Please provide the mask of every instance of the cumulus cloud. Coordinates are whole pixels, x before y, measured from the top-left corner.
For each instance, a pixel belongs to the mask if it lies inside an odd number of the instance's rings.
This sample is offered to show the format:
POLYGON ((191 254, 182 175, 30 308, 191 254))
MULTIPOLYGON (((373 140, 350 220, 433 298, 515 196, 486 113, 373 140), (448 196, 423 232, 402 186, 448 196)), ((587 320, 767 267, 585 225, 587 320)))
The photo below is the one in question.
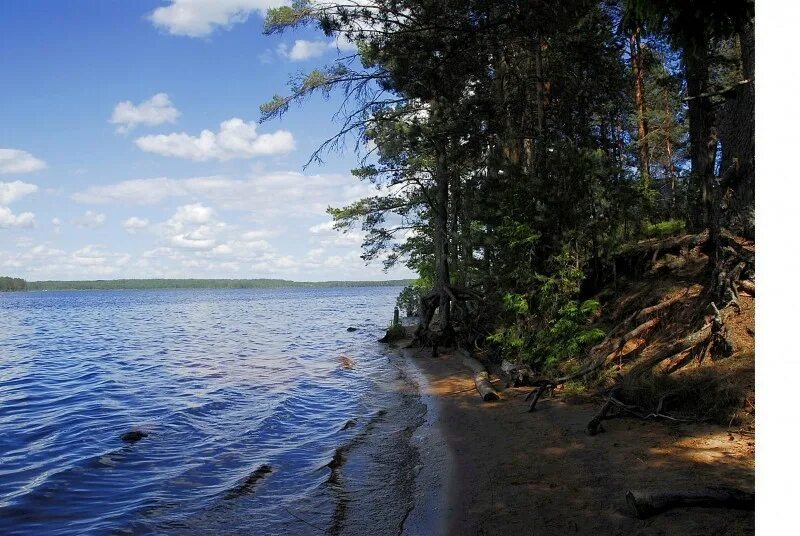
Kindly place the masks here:
POLYGON ((135 142, 141 150, 167 156, 189 159, 197 161, 243 159, 271 155, 285 154, 295 149, 295 140, 290 132, 284 130, 258 135, 255 122, 246 122, 239 118, 232 118, 221 123, 217 133, 204 129, 199 136, 193 136, 184 132, 139 137, 135 142))
POLYGON ((176 248, 206 250, 214 248, 217 244, 217 235, 226 228, 224 223, 216 221, 215 212, 212 208, 199 203, 194 203, 178 207, 172 217, 162 225, 162 232, 170 245, 176 248))
POLYGON ((74 224, 82 228, 98 228, 104 225, 106 221, 106 215, 101 213, 97 213, 91 210, 87 210, 82 216, 74 220, 74 224))
POLYGON ((149 220, 145 218, 140 218, 133 216, 124 221, 122 224, 123 228, 129 233, 134 234, 139 230, 146 228, 149 224, 149 220))
POLYGON ((0 182, 0 228, 27 228, 35 226, 35 215, 30 212, 24 212, 16 215, 7 205, 17 200, 38 190, 36 185, 19 181, 12 182, 0 182))
POLYGON ((0 182, 0 205, 8 205, 17 200, 38 190, 38 185, 27 183, 17 180, 12 182, 0 182))
POLYGON ((279 45, 278 49, 278 53, 292 61, 301 61, 322 56, 330 47, 325 41, 319 40, 312 41, 300 39, 295 41, 291 48, 284 44, 279 45))
POLYGON ((135 106, 132 101, 124 101, 116 104, 109 122, 118 125, 117 133, 125 133, 139 125, 145 125, 154 126, 169 122, 173 124, 180 115, 179 111, 174 107, 166 93, 159 93, 135 106))
POLYGON ((7 207, 0 206, 0 228, 8 228, 19 227, 24 228, 29 227, 33 227, 35 223, 35 217, 33 213, 29 212, 24 212, 16 215, 7 207))
POLYGON ((46 168, 46 163, 25 151, 14 149, 0 148, 0 174, 6 174, 15 173, 20 174, 34 172, 46 168))
POLYGON ((165 30, 171 34, 192 37, 201 37, 209 35, 217 28, 227 29, 235 24, 244 22, 251 15, 259 11, 264 16, 269 8, 290 4, 290 0, 170 0, 169 5, 160 7, 150 13, 149 18, 155 26, 165 30))

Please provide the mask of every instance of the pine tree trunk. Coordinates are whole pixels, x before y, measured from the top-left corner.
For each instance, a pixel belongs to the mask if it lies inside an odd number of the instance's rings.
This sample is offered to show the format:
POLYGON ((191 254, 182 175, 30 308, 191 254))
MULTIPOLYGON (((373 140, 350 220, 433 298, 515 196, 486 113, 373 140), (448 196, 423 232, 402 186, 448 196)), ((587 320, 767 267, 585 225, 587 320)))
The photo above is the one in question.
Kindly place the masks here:
POLYGON ((712 203, 712 193, 714 177, 714 163, 716 152, 716 139, 713 126, 714 119, 713 109, 708 98, 699 96, 708 91, 709 72, 707 44, 703 42, 699 45, 686 47, 684 51, 684 60, 687 84, 691 170, 690 189, 690 224, 693 230, 698 231, 709 228, 712 203))
POLYGON ((644 80, 643 58, 641 50, 641 31, 638 26, 630 37, 630 45, 631 63, 634 75, 635 83, 635 103, 638 127, 638 141, 640 176, 643 189, 646 191, 650 189, 650 154, 647 136, 649 132, 646 111, 644 80))
POLYGON ((755 102, 754 63, 755 41, 752 23, 739 34, 739 41, 741 57, 741 76, 747 83, 737 86, 727 102, 720 108, 719 135, 722 148, 721 173, 733 166, 734 159, 737 163, 737 171, 729 186, 733 190, 724 223, 735 232, 751 239, 755 238, 754 198, 755 168, 755 117, 754 112, 755 102))
POLYGON ((436 202, 434 223, 434 244, 436 275, 436 290, 439 295, 439 305, 441 328, 443 335, 450 332, 450 296, 447 290, 450 284, 449 259, 448 216, 449 188, 450 180, 446 146, 440 146, 437 150, 436 177, 436 202))

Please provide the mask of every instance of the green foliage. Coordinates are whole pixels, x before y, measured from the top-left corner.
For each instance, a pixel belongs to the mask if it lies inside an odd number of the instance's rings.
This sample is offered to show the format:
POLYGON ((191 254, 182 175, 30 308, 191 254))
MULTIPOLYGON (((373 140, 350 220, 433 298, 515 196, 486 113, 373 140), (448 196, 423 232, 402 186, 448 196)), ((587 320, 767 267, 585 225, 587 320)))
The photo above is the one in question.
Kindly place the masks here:
POLYGON ((286 30, 295 26, 308 24, 315 20, 311 2, 308 0, 295 0, 291 6, 282 6, 269 9, 265 18, 264 27, 264 33, 268 35, 281 33, 286 30))
POLYGON ((669 220, 651 224, 646 222, 643 228, 642 233, 645 238, 662 238, 678 234, 684 231, 686 226, 685 221, 681 220, 669 220))
POLYGON ((487 340, 498 345, 504 358, 527 363, 536 368, 543 369, 556 368, 567 360, 577 357, 588 348, 603 339, 604 331, 587 325, 590 318, 599 308, 599 303, 591 299, 581 303, 574 301, 567 302, 552 321, 536 326, 527 315, 527 303, 518 295, 505 295, 504 302, 507 311, 517 315, 517 319, 508 325, 497 329, 487 340))
POLYGON ((397 299, 396 304, 400 310, 405 312, 408 317, 420 315, 421 298, 431 290, 431 285, 429 281, 422 278, 415 281, 411 284, 403 288, 397 299))
POLYGON ((536 333, 533 343, 531 354, 532 362, 546 368, 555 368, 567 360, 578 356, 584 351, 593 345, 601 341, 605 335, 602 329, 587 327, 588 318, 599 309, 599 302, 592 300, 588 300, 580 303, 573 301, 569 302, 563 307, 555 321, 536 333))
POLYGON ((549 264, 549 275, 537 274, 533 278, 539 283, 536 294, 537 310, 547 319, 557 314, 564 309, 579 292, 581 283, 584 277, 584 273, 580 268, 574 255, 567 250, 563 250, 560 254, 552 258, 549 264))

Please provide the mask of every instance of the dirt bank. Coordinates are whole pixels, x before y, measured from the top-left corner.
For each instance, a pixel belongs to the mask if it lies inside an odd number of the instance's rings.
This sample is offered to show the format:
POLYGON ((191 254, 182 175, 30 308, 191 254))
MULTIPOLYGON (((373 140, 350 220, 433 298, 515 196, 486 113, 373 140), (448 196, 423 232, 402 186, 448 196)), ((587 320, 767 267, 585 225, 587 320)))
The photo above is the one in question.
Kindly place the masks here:
POLYGON ((604 422, 606 432, 593 437, 586 434, 586 425, 599 408, 593 404, 571 404, 558 400, 543 399, 535 413, 528 413, 524 398, 528 391, 522 388, 504 389, 498 384, 501 400, 493 403, 482 402, 475 390, 470 372, 461 363, 461 356, 430 357, 430 350, 406 350, 406 356, 422 369, 429 382, 424 388, 437 405, 437 421, 455 462, 450 480, 446 512, 446 534, 527 534, 531 535, 568 534, 753 534, 754 512, 704 508, 675 509, 647 520, 636 519, 626 506, 625 495, 628 490, 690 491, 709 486, 729 485, 750 490, 754 488, 754 436, 732 433, 719 426, 678 424, 622 419, 604 422))

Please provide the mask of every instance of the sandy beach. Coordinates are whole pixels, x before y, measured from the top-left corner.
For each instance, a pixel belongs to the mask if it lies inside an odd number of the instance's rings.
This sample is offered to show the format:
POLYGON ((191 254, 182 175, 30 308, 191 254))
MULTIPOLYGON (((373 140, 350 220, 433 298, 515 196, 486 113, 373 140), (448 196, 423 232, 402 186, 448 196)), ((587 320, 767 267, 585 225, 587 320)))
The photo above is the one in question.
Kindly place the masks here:
MULTIPOLYGON (((625 495, 628 490, 691 491, 714 486, 728 486, 754 490, 754 437, 715 426, 666 423, 624 419, 603 423, 607 432, 591 437, 584 430, 599 407, 592 403, 571 404, 557 398, 542 400, 536 412, 528 413, 524 399, 528 388, 505 388, 496 380, 500 401, 484 403, 475 390, 471 374, 458 353, 431 357, 429 349, 404 349, 406 359, 421 370, 425 379, 420 388, 429 405, 429 424, 441 433, 451 463, 423 458, 446 482, 440 482, 435 489, 444 495, 437 533, 457 535, 484 534, 518 534, 539 535, 562 534, 753 534, 755 525, 754 512, 707 508, 677 508, 645 520, 637 519, 626 504, 625 495)), ((414 525, 406 525, 406 534, 416 534, 414 525)))

